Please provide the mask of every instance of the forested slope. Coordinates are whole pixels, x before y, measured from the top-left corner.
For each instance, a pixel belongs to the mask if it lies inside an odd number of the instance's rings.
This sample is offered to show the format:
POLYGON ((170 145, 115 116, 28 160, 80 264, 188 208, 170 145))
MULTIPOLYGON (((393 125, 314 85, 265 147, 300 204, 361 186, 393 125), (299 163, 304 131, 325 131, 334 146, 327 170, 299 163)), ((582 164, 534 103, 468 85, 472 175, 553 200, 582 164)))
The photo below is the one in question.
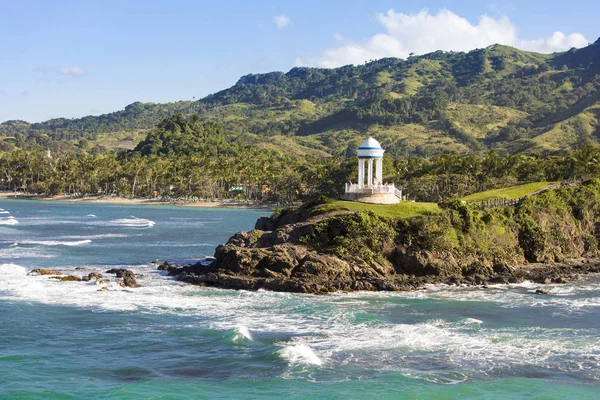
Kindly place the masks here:
POLYGON ((369 135, 376 136, 392 155, 426 155, 475 152, 492 148, 511 153, 558 152, 574 149, 600 140, 599 106, 600 102, 600 40, 584 48, 547 55, 522 51, 511 47, 496 45, 467 52, 436 52, 406 59, 386 58, 360 65, 330 69, 296 67, 286 73, 278 72, 244 75, 234 86, 194 102, 186 101, 165 104, 133 103, 121 111, 76 119, 58 119, 32 124, 22 121, 8 121, 0 124, 0 150, 47 148, 57 151, 102 152, 105 147, 132 148, 163 119, 179 113, 185 116, 197 115, 202 122, 212 121, 222 125, 226 142, 251 142, 261 146, 275 142, 286 143, 286 150, 302 154, 327 154, 350 155, 360 140, 369 135))

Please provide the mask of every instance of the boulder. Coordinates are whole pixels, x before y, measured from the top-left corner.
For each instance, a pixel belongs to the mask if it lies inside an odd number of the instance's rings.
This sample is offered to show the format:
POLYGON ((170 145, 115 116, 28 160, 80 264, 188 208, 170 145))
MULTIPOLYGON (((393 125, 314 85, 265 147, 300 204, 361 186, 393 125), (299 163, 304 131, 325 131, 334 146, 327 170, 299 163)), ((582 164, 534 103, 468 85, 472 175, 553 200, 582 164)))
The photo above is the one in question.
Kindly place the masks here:
POLYGON ((122 285, 125 287, 129 287, 136 288, 142 286, 137 283, 135 276, 133 272, 125 269, 122 273, 121 271, 121 276, 123 279, 122 285))
POLYGON ((58 275, 62 274, 62 272, 57 270, 48 269, 40 268, 36 268, 31 271, 31 274, 44 275, 58 275))
POLYGON ((81 279, 84 281, 97 281, 103 278, 103 275, 97 272, 91 272, 86 276, 81 279))
POLYGON ((62 281, 79 281, 83 280, 79 277, 71 275, 67 275, 63 276, 53 276, 49 277, 52 279, 56 279, 62 281))
POLYGON ((114 268, 106 271, 106 273, 116 274, 116 277, 119 278, 123 277, 123 273, 126 271, 128 271, 127 269, 119 268, 114 268))

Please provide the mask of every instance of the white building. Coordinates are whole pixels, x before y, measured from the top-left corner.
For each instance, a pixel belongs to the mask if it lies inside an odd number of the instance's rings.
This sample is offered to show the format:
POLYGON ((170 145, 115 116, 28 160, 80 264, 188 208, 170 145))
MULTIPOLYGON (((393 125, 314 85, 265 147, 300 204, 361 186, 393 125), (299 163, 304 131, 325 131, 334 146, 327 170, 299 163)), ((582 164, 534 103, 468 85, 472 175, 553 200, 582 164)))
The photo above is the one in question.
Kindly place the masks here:
POLYGON ((391 204, 398 203, 402 197, 402 191, 395 188, 394 184, 388 184, 383 182, 383 158, 384 150, 381 146, 378 141, 369 136, 360 146, 357 151, 358 159, 358 170, 357 183, 346 182, 345 193, 341 199, 368 203, 383 204, 391 204))

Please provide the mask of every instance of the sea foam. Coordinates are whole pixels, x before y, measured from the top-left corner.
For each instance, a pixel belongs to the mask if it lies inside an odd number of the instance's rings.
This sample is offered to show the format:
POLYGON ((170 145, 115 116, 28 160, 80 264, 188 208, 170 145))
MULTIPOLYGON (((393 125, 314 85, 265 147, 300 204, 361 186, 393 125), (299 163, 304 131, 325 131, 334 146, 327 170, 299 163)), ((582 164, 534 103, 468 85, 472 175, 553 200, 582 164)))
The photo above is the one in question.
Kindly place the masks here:
POLYGON ((71 240, 75 239, 84 240, 101 239, 116 238, 125 238, 130 236, 126 234, 116 233, 107 233, 105 234, 82 235, 68 235, 59 237, 58 239, 67 239, 71 240))
POLYGON ((278 353, 291 364, 311 364, 313 365, 322 366, 323 362, 308 345, 304 344, 295 344, 293 345, 289 345, 280 350, 278 353))
POLYGON ((118 219, 112 220, 107 223, 108 226, 126 227, 139 228, 152 228, 155 224, 155 222, 147 219, 141 218, 131 217, 133 218, 128 218, 118 219))
POLYGON ((55 246, 78 246, 91 243, 92 241, 88 239, 83 240, 75 241, 66 241, 46 240, 42 240, 38 241, 34 240, 28 240, 17 242, 16 241, 15 245, 32 245, 55 246))
POLYGON ((14 217, 12 216, 8 216, 10 217, 0 218, 0 225, 16 225, 20 222, 14 217))

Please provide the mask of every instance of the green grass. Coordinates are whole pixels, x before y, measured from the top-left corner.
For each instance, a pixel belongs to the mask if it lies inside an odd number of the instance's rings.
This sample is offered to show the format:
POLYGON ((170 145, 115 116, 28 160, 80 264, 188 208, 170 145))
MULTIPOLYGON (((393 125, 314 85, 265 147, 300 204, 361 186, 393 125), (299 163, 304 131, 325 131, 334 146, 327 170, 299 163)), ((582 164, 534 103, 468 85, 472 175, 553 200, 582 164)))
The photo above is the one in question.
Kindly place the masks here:
POLYGON ((372 211, 378 216, 390 218, 406 218, 415 216, 426 215, 440 212, 439 206, 435 203, 417 202, 403 201, 397 204, 386 205, 374 204, 370 204, 350 201, 336 200, 318 207, 318 209, 328 212, 342 210, 357 212, 358 211, 372 211))
POLYGON ((484 138, 513 122, 518 122, 527 116, 527 113, 506 107, 493 106, 489 105, 482 105, 451 103, 448 107, 447 111, 450 118, 457 126, 473 136, 479 138, 484 138))
POLYGON ((461 200, 473 202, 486 200, 494 198, 499 198, 512 199, 524 196, 532 193, 554 183, 555 182, 536 182, 499 189, 491 190, 470 195, 462 198, 461 200))

